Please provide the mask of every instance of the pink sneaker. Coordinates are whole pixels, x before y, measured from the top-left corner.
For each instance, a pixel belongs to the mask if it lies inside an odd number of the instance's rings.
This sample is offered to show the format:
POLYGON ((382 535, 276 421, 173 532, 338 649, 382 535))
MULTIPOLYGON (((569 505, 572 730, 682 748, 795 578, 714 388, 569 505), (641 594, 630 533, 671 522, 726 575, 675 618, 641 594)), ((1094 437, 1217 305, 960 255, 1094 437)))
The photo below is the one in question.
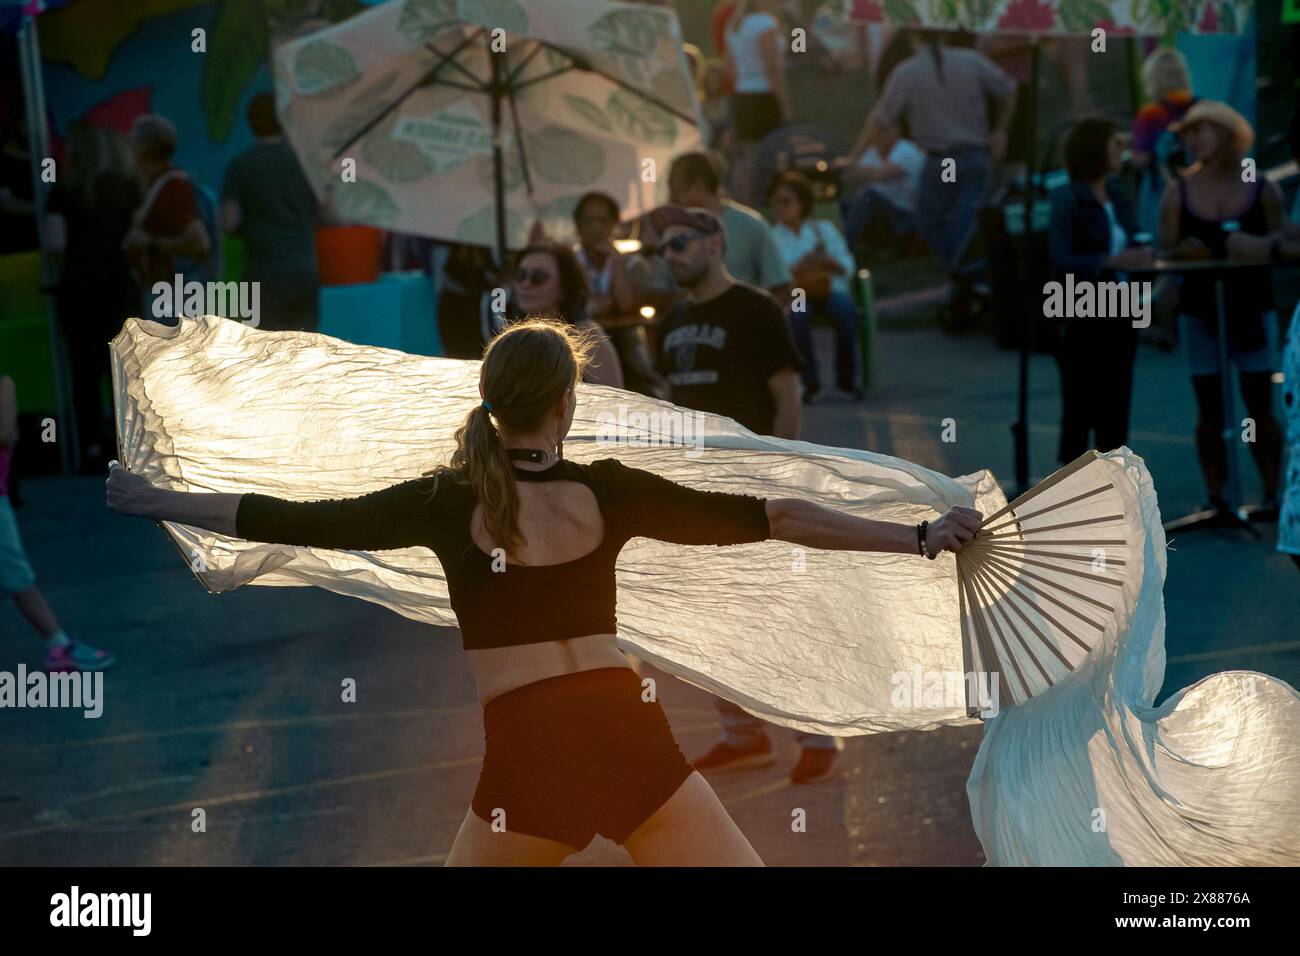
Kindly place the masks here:
POLYGON ((43 668, 50 673, 76 671, 102 671, 112 666, 115 662, 115 655, 108 651, 94 648, 76 641, 66 645, 47 650, 43 668))

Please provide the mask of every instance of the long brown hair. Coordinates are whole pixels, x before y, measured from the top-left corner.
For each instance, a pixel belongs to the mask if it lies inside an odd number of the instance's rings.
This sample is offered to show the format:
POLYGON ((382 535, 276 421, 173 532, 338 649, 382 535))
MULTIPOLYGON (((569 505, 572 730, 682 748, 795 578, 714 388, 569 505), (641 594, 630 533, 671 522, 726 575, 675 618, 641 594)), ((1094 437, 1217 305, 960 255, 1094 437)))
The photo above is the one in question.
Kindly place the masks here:
POLYGON ((455 480, 468 484, 483 507, 484 525, 492 540, 509 554, 527 541, 518 526, 519 502, 512 463, 502 442, 501 427, 517 434, 535 429, 562 395, 577 384, 590 360, 595 339, 588 333, 555 318, 533 317, 508 326, 488 344, 480 368, 480 385, 484 401, 492 407, 490 411, 481 403, 475 406, 455 434, 456 446, 447 469, 455 480))

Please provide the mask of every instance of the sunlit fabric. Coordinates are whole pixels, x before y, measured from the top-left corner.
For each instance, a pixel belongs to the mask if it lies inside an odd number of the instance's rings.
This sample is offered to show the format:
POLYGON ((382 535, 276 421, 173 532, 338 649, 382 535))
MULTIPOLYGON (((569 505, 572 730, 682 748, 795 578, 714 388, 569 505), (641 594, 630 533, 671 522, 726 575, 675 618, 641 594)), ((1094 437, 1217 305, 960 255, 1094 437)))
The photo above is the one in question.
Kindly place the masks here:
MULTIPOLYGON (((1164 540, 1153 487, 1141 459, 1121 448, 1090 465, 1113 481, 1125 503, 1124 533, 1129 541, 1122 588, 1101 640, 1071 673, 988 721, 968 787, 976 829, 992 864, 1300 863, 1300 703, 1291 687, 1260 674, 1218 674, 1152 709, 1163 675, 1164 540)), ((964 670, 955 558, 816 551, 777 541, 723 548, 633 539, 618 560, 618 633, 625 650, 781 726, 842 736, 970 723, 964 694, 946 678, 964 670)), ((477 401, 477 363, 408 355, 305 333, 257 331, 210 316, 169 328, 132 319, 111 346, 121 459, 126 466, 165 487, 197 491, 258 492, 299 500, 360 495, 418 475, 449 458, 454 432, 477 401)), ((887 455, 756 436, 730 421, 607 387, 580 385, 577 414, 563 454, 580 462, 609 456, 699 489, 809 499, 865 517, 914 523, 957 504, 994 513, 1007 503, 989 471, 954 479, 887 455), (688 444, 653 443, 670 429, 688 444)), ((454 627, 442 568, 431 551, 341 552, 242 541, 166 523, 185 563, 213 593, 246 584, 319 587, 371 601, 415 620, 454 627)))
POLYGON ((1164 681, 1164 620, 1165 539, 1151 478, 1140 458, 1123 449, 1101 458, 1115 468, 1113 485, 1126 501, 1129 568, 1114 623, 1083 664, 1064 680, 989 721, 966 787, 973 821, 990 865, 1060 865, 1231 866, 1294 865, 1300 861, 1300 696, 1285 682, 1251 671, 1214 674, 1151 707, 1164 681))

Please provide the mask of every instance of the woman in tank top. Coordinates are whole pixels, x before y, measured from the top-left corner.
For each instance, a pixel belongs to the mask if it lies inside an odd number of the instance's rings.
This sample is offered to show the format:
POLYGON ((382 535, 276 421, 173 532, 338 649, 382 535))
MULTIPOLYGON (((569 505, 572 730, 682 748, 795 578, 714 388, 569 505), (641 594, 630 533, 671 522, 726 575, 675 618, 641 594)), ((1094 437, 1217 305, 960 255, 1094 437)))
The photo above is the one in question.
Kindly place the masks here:
POLYGON ((789 41, 780 28, 778 0, 739 0, 725 29, 725 68, 734 88, 732 103, 737 149, 733 193, 741 202, 751 203, 763 185, 756 182, 759 145, 766 136, 792 120, 791 103, 785 77, 785 44, 789 41))
MULTIPOLYGON (((1228 238, 1234 234, 1265 235, 1278 232, 1285 222, 1280 193, 1271 181, 1246 174, 1243 160, 1253 141, 1253 131, 1245 119, 1228 105, 1204 99, 1190 109, 1182 121, 1170 127, 1181 135, 1195 163, 1167 188, 1162 201, 1159 245, 1175 258, 1218 259, 1228 258, 1228 238)), ((1281 447, 1281 430, 1272 413, 1271 378, 1274 367, 1271 331, 1277 326, 1268 268, 1227 272, 1223 281, 1228 356, 1239 372, 1242 397, 1255 427, 1255 440, 1249 443, 1262 479, 1265 502, 1254 510, 1259 518, 1276 520, 1281 447)), ((1222 496, 1227 467, 1219 373, 1216 280, 1213 271, 1184 273, 1180 305, 1179 328, 1198 405, 1197 450, 1209 497, 1205 510, 1222 510, 1228 507, 1222 496)))

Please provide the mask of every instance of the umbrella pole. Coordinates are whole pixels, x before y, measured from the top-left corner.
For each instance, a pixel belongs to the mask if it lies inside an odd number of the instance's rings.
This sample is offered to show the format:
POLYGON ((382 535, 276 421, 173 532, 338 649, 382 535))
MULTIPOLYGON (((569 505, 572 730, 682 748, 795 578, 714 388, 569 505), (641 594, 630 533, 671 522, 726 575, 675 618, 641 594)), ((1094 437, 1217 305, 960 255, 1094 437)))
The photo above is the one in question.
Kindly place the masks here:
MULTIPOLYGON (((38 171, 43 158, 49 155, 41 57, 35 16, 23 16, 17 40, 28 130, 29 153, 32 165, 38 244, 41 250, 43 288, 49 290, 54 280, 52 264, 41 234, 46 205, 46 193, 38 171)), ((70 386, 65 362, 62 335, 48 291, 44 296, 54 385, 61 469, 66 473, 79 466, 79 441, 71 403, 68 396, 70 386)))
POLYGON ((493 164, 496 237, 496 262, 498 269, 504 268, 505 263, 507 238, 501 117, 504 94, 505 54, 491 49, 489 40, 489 54, 491 66, 491 80, 488 91, 491 102, 493 164))
POLYGON ((1028 394, 1029 378, 1029 360, 1034 321, 1029 285, 1030 275, 1029 255, 1034 228, 1034 215, 1037 197, 1036 175, 1037 171, 1037 106, 1040 62, 1040 41, 1036 36, 1031 39, 1031 73, 1027 93, 1027 145, 1025 219, 1023 251, 1020 260, 1022 327, 1019 361, 1018 419, 1012 426, 1015 447, 1014 458, 1014 473, 1018 493, 1023 493, 1029 486, 1028 394))

